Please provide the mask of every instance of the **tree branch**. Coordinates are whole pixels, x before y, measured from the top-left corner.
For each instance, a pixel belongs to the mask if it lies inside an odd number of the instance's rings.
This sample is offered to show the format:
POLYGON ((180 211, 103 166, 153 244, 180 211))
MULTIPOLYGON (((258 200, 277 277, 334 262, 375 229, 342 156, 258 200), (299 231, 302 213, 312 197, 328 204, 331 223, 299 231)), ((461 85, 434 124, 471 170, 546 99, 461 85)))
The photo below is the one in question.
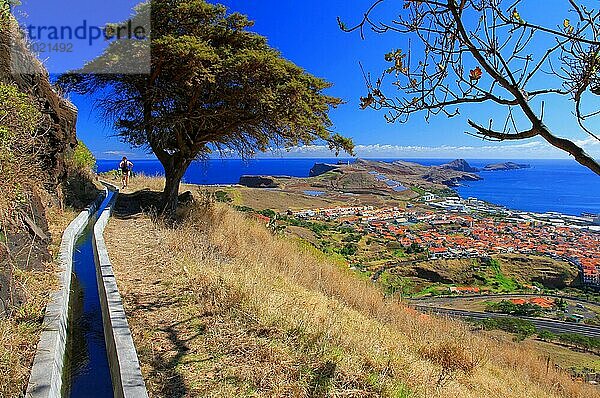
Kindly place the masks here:
POLYGON ((499 141, 510 140, 521 140, 535 137, 539 133, 534 129, 532 129, 516 133, 506 133, 495 131, 491 129, 485 128, 479 125, 472 120, 468 120, 468 124, 475 129, 476 129, 478 134, 482 136, 495 139, 499 141))

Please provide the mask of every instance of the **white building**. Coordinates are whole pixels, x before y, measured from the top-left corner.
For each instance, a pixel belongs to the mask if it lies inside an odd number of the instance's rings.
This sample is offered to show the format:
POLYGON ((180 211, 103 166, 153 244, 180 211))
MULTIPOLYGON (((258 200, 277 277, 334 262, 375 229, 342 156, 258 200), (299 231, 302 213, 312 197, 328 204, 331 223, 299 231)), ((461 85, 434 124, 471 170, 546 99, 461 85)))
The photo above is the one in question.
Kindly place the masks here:
POLYGON ((435 199, 435 195, 431 193, 427 192, 421 197, 421 201, 422 200, 427 202, 432 201, 435 199))

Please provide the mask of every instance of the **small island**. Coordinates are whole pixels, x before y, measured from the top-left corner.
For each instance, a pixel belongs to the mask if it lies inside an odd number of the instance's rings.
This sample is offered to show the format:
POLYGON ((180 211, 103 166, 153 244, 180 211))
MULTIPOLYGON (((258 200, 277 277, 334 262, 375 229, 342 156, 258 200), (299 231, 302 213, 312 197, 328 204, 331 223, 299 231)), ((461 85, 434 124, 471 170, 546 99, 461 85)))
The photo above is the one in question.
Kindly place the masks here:
POLYGON ((530 168, 531 166, 528 164, 520 164, 512 162, 505 162, 503 163, 489 164, 482 169, 482 171, 499 171, 514 170, 530 168))

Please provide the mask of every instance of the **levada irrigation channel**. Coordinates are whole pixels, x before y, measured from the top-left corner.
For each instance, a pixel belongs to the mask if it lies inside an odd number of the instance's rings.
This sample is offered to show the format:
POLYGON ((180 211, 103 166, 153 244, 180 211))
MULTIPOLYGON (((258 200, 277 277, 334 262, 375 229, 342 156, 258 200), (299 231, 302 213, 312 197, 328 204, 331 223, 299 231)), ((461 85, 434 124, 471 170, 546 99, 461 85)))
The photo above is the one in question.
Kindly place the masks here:
POLYGON ((71 398, 96 397, 113 397, 113 389, 103 326, 103 319, 96 273, 95 258, 93 243, 93 228, 98 217, 104 210, 115 193, 108 190, 108 195, 99 207, 98 211, 91 217, 84 231, 76 242, 73 253, 73 275, 69 308, 70 313, 67 330, 67 337, 62 396, 71 398))

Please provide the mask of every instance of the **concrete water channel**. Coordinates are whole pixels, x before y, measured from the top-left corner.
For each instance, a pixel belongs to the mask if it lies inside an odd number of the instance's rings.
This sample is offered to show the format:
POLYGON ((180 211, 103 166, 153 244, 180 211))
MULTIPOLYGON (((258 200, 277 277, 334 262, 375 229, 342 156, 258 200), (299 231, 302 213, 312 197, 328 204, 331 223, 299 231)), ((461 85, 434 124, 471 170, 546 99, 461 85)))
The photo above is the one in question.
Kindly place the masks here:
POLYGON ((92 391, 94 397, 114 397, 104 333, 102 309, 97 281, 93 240, 93 229, 98 217, 103 211, 115 193, 109 190, 108 195, 99 207, 98 211, 90 219, 82 234, 75 244, 73 255, 73 274, 71 284, 71 293, 69 307, 70 314, 67 329, 67 335, 62 397, 79 398, 89 397, 92 391))
POLYGON ((109 397, 148 398, 137 355, 103 236, 104 229, 110 217, 118 192, 115 187, 105 183, 107 190, 74 220, 64 232, 59 257, 59 273, 60 289, 52 295, 46 311, 42 333, 38 344, 26 395, 33 398, 60 398, 109 397))

